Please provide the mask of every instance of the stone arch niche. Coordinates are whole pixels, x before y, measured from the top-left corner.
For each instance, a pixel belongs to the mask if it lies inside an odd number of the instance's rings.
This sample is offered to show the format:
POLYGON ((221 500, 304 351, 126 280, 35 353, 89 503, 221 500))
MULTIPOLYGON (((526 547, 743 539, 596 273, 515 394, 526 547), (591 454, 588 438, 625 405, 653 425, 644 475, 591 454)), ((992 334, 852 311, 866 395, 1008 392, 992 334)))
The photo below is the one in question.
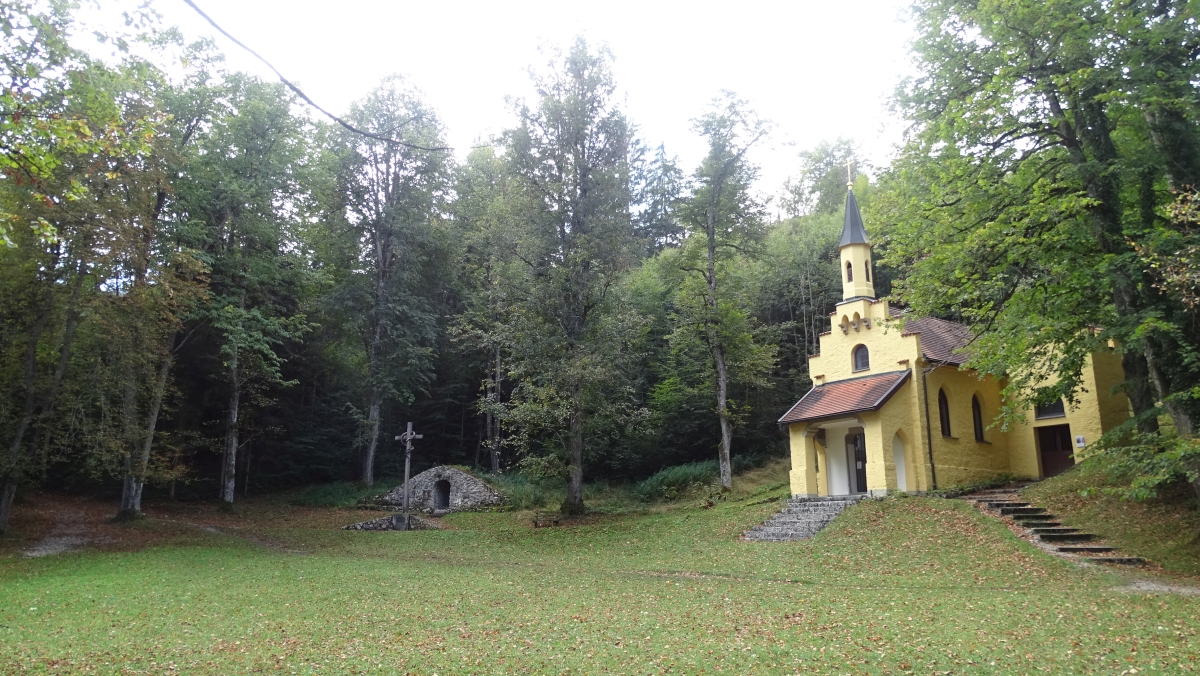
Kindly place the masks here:
MULTIPOLYGON (((504 504, 504 496, 478 477, 454 467, 439 465, 418 474, 410 479, 412 506, 414 510, 429 513, 439 513, 490 508, 504 504)), ((402 484, 377 499, 379 504, 398 507, 403 506, 404 485, 402 484)))
POLYGON ((451 484, 447 479, 442 479, 434 482, 434 491, 433 498, 435 511, 444 511, 449 509, 450 505, 451 484))

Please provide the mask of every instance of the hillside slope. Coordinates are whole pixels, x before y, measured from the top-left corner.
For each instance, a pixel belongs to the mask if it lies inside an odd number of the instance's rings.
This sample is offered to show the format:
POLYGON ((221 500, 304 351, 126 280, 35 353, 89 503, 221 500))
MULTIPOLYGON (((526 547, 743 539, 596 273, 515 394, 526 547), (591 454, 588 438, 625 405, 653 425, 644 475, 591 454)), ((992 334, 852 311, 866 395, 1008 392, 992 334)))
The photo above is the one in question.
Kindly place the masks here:
POLYGON ((1119 487, 1122 483, 1096 462, 1084 462, 1071 471, 1030 486, 1022 491, 1022 497, 1034 504, 1045 507, 1061 517, 1064 524, 1095 533, 1126 554, 1143 557, 1171 572, 1200 577, 1200 514, 1197 510, 1195 497, 1183 487, 1159 500, 1136 502, 1105 493, 1100 489, 1119 487), (1088 493, 1086 497, 1080 494, 1087 489, 1088 493))

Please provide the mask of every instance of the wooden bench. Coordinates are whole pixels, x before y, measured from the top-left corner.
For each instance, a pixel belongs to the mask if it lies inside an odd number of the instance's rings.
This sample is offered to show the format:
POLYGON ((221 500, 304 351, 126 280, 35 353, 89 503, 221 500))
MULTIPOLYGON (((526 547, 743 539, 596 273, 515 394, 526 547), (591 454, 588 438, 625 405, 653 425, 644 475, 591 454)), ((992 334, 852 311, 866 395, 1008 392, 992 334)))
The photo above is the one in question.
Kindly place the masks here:
POLYGON ((544 511, 536 511, 532 519, 532 524, 534 528, 538 528, 552 526, 559 526, 561 519, 561 514, 558 512, 544 511))

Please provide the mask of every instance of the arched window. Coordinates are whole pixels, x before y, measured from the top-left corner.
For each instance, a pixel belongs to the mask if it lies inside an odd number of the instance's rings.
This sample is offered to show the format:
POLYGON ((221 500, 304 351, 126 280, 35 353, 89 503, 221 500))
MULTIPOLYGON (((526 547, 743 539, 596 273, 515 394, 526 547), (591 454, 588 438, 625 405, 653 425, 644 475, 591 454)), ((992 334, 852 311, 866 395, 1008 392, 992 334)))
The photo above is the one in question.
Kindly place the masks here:
POLYGON ((870 368, 869 359, 869 353, 868 348, 864 345, 859 345, 853 349, 853 370, 856 371, 868 370, 870 368))
POLYGON ((869 282, 871 281, 870 264, 869 260, 864 263, 864 275, 865 281, 869 282))
POLYGON ((846 266, 846 282, 853 282, 853 277, 852 262, 847 261, 846 266))
POLYGON ((943 436, 948 437, 952 436, 950 422, 950 415, 948 403, 944 390, 940 389, 938 395, 938 403, 941 432, 943 436))
POLYGON ((980 442, 984 441, 984 426, 981 405, 977 397, 973 395, 972 400, 972 412, 975 440, 980 442))

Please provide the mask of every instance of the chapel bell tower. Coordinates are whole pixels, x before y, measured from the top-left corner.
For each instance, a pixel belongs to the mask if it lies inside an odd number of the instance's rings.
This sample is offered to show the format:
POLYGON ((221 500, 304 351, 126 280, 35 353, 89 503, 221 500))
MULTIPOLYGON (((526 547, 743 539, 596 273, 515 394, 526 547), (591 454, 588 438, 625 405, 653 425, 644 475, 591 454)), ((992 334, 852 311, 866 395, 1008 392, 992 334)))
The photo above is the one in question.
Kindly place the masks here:
POLYGON ((872 279, 871 245, 868 243, 859 208, 852 188, 848 186, 843 229, 839 245, 844 301, 859 298, 875 299, 875 292, 872 279))

